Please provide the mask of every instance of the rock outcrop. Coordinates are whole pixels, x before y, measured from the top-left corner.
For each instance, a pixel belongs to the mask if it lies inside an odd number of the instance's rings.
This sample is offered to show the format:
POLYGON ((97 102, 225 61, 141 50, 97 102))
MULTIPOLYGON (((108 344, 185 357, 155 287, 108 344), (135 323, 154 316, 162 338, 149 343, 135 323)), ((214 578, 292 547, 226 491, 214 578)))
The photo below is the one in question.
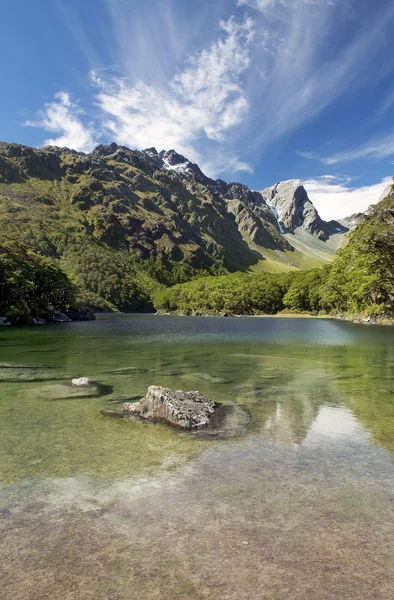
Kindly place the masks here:
POLYGON ((125 403, 123 409, 123 413, 147 421, 165 423, 173 427, 185 430, 190 430, 202 428, 208 426, 211 418, 218 406, 216 403, 211 401, 198 391, 191 391, 187 392, 180 390, 173 390, 158 386, 150 386, 146 396, 136 403, 125 403))
POLYGON ((292 250, 291 246, 281 233, 279 226, 274 215, 261 196, 255 203, 251 202, 232 199, 228 202, 228 211, 233 214, 238 228, 245 240, 263 248, 268 248, 278 250, 292 250))
POLYGON ((70 309, 65 312, 66 316, 73 321, 86 321, 97 320, 93 308, 88 306, 82 306, 74 309, 70 309))

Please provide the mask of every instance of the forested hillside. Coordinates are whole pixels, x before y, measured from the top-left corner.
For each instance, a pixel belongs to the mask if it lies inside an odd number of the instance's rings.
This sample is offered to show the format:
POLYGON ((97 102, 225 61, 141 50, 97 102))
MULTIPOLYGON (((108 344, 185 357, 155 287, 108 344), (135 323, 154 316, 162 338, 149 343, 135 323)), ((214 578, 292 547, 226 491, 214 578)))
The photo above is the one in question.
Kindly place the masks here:
POLYGON ((211 277, 172 287, 156 293, 154 300, 157 309, 164 312, 178 312, 188 314, 216 314, 222 312, 238 314, 274 314, 284 310, 297 312, 363 314, 367 316, 389 314, 393 313, 394 289, 394 187, 389 195, 366 213, 349 237, 348 242, 337 254, 333 264, 320 269, 292 272, 284 274, 236 274, 223 277, 211 277))

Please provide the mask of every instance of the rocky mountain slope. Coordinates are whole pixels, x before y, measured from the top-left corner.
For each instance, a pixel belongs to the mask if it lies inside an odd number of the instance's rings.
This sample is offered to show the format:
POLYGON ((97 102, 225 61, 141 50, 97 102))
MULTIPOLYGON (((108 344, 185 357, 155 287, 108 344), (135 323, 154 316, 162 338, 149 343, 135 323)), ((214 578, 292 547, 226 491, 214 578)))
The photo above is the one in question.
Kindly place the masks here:
POLYGON ((131 273, 128 289, 122 291, 125 302, 134 284, 139 290, 153 287, 156 281, 171 283, 185 280, 203 270, 212 274, 242 270, 282 271, 294 268, 319 266, 330 259, 337 245, 335 238, 342 238, 348 229, 338 223, 325 223, 310 202, 301 182, 283 182, 260 193, 241 184, 209 179, 198 166, 173 150, 158 152, 153 148, 138 152, 115 144, 98 146, 90 155, 63 148, 49 147, 38 149, 2 142, 0 146, 0 233, 32 246, 38 251, 59 261, 62 267, 91 293, 111 300, 107 279, 112 279, 112 289, 125 286, 123 273, 131 273))

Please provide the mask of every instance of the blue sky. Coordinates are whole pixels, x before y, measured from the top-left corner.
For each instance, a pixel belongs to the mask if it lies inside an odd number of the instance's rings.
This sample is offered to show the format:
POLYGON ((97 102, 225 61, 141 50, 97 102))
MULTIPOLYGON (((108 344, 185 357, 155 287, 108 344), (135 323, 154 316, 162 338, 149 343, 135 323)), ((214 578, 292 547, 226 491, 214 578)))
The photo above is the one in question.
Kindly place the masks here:
POLYGON ((89 152, 96 144, 114 141, 135 148, 175 149, 199 164, 208 175, 242 182, 258 190, 285 179, 301 178, 324 219, 345 216, 376 202, 394 172, 394 2, 390 0, 84 0, 3 0, 0 25, 1 79, 3 86, 0 96, 0 139, 36 146, 55 144, 89 152))

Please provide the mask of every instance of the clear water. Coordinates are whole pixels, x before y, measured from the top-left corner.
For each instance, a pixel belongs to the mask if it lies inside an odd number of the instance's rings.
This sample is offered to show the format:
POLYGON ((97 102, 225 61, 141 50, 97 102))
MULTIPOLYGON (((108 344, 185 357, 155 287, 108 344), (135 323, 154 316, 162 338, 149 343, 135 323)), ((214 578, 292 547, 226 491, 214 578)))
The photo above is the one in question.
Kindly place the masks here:
POLYGON ((101 316, 97 322, 21 329, 0 328, 0 362, 35 363, 53 368, 46 371, 45 381, 0 381, 0 599, 168 599, 177 598, 282 599, 394 598, 394 329, 317 319, 163 317, 139 316, 101 316), (98 411, 121 396, 142 396, 150 384, 186 389, 198 389, 216 401, 241 404, 252 415, 249 432, 232 439, 196 439, 160 425, 148 425, 103 417, 98 411), (107 386, 107 394, 99 398, 56 398, 53 386, 84 375, 107 386), (225 382, 209 381, 209 376, 223 378, 225 382), (115 371, 135 367, 137 373, 115 371))

